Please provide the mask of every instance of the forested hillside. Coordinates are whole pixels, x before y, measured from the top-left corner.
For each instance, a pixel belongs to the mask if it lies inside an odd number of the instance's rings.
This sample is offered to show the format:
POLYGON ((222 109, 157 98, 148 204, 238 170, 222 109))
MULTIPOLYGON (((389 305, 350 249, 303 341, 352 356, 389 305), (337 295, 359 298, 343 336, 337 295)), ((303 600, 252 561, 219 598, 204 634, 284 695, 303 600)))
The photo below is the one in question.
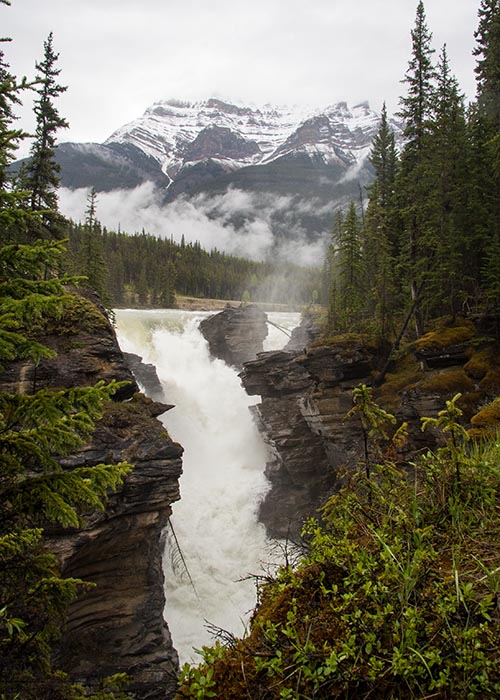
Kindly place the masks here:
POLYGON ((290 265, 276 265, 270 262, 257 262, 229 255, 215 249, 206 251, 197 243, 176 242, 172 239, 162 239, 146 233, 131 235, 121 232, 108 231, 92 218, 87 217, 86 224, 72 224, 69 228, 68 260, 71 269, 82 272, 88 276, 90 286, 97 289, 110 306, 135 306, 172 307, 176 305, 176 294, 204 298, 256 301, 287 304, 291 307, 311 303, 320 284, 320 270, 290 265))
MULTIPOLYGON (((352 390, 352 404, 342 419, 357 422, 359 458, 339 468, 342 486, 304 527, 295 563, 292 546, 278 572, 257 578, 259 601, 244 639, 238 639, 220 629, 215 646, 203 649, 199 666, 186 664, 178 697, 275 700, 390 700, 477 700, 500 697, 500 618, 498 610, 500 526, 499 411, 500 219, 500 2, 481 0, 476 38, 477 100, 466 107, 443 47, 436 62, 423 4, 419 1, 401 111, 406 123, 404 148, 398 154, 385 112, 370 156, 376 175, 365 212, 353 202, 347 211, 337 213, 321 289, 328 306, 326 333, 294 361, 313 374, 313 389, 298 401, 317 434, 331 430, 333 435, 328 445, 337 459, 346 429, 335 414, 341 402, 332 388, 352 386, 353 377, 332 360, 337 352, 351 371, 355 356, 362 366, 362 349, 386 347, 394 374, 364 369, 369 379, 352 390), (459 386, 465 382, 483 409, 467 423, 459 386), (438 373, 419 394, 418 385, 431 355, 436 362, 441 350, 438 373), (386 409, 390 393, 404 400, 401 423, 386 409), (418 435, 410 449, 410 423, 420 417, 418 435), (470 378, 462 367, 470 357, 470 378), (441 400, 442 409, 432 409, 432 402, 441 400)), ((282 378, 270 355, 269 384, 282 378)), ((265 355, 246 367, 264 373, 265 355)), ((277 401, 261 377, 263 399, 277 401)), ((287 391, 294 390, 291 371, 287 391)))

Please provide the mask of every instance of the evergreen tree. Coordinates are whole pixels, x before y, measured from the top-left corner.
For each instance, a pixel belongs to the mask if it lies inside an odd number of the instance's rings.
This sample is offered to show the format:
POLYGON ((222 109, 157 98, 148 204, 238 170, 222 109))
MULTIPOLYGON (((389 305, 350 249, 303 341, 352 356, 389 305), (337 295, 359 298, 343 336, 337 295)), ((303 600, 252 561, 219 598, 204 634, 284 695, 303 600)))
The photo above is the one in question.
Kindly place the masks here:
MULTIPOLYGON (((415 26, 411 33, 412 41, 412 55, 404 81, 407 86, 407 95, 401 99, 401 109, 399 114, 405 121, 405 147, 402 154, 399 182, 400 205, 402 209, 407 245, 406 257, 407 261, 407 274, 411 297, 413 302, 417 301, 422 289, 425 271, 432 252, 424 247, 424 234, 426 227, 428 194, 432 187, 428 164, 431 121, 433 116, 435 93, 434 83, 436 74, 432 61, 433 50, 431 46, 432 36, 428 30, 423 2, 420 0, 417 9, 415 26)), ((415 309, 416 334, 421 335, 424 331, 421 305, 417 303, 415 309)))
POLYGON ((426 300, 427 312, 435 316, 444 313, 449 313, 454 317, 471 291, 472 286, 469 271, 464 269, 464 257, 468 252, 468 238, 470 234, 467 219, 467 203, 469 188, 466 159, 468 150, 464 100, 455 77, 451 74, 445 45, 439 57, 434 118, 431 127, 431 156, 427 161, 433 184, 428 196, 428 217, 424 239, 427 249, 433 249, 433 254, 426 278, 426 300))
MULTIPOLYGON (((70 684, 66 676, 53 668, 50 647, 60 631, 67 604, 76 594, 83 582, 61 577, 56 558, 41 541, 48 523, 77 527, 81 521, 81 509, 101 507, 109 489, 115 489, 129 469, 129 465, 98 465, 72 470, 63 470, 58 461, 60 457, 73 451, 89 437, 106 401, 115 392, 116 384, 56 391, 43 390, 32 394, 0 392, 0 602, 0 698, 29 700, 79 700, 84 694, 70 684)), ((40 225, 41 212, 27 207, 25 194, 9 181, 7 171, 22 133, 12 128, 13 108, 25 83, 20 84, 10 75, 2 57, 0 72, 0 321, 0 371, 8 368, 10 363, 21 359, 37 363, 51 352, 34 339, 36 325, 62 314, 67 301, 66 284, 75 280, 55 277, 63 247, 60 242, 46 241, 30 245, 20 243, 27 231, 40 225)))
POLYGON ((83 232, 83 239, 81 247, 80 262, 79 268, 82 274, 87 277, 87 285, 98 293, 101 300, 106 307, 110 308, 110 300, 108 292, 108 284, 109 272, 105 257, 102 236, 102 229, 96 217, 97 197, 97 193, 93 187, 89 192, 87 202, 86 217, 83 232))
POLYGON ((36 63, 38 88, 37 89, 38 97, 35 102, 34 111, 36 118, 36 128, 35 139, 32 146, 30 160, 22 176, 23 184, 30 192, 30 206, 33 211, 42 211, 41 218, 44 227, 52 237, 59 233, 58 229, 61 224, 61 218, 56 214, 57 206, 57 196, 56 192, 60 182, 59 173, 60 167, 55 161, 56 133, 59 129, 68 127, 67 121, 61 117, 53 101, 67 89, 56 81, 60 71, 56 66, 59 54, 55 53, 53 47, 53 35, 51 31, 44 45, 44 56, 42 61, 36 63))
POLYGON ((21 230, 26 231, 29 218, 24 208, 20 206, 26 199, 27 195, 12 185, 8 167, 14 159, 19 143, 26 135, 23 131, 14 127, 14 106, 21 104, 20 95, 27 86, 27 82, 23 79, 20 83, 10 72, 9 67, 3 52, 0 48, 0 216, 1 240, 7 242, 19 236, 21 230))
POLYGON ((474 35, 477 43, 473 54, 478 58, 475 70, 477 81, 477 98, 482 111, 495 130, 500 132, 500 5, 498 0, 481 0, 478 15, 479 19, 478 28, 474 35))
POLYGON ((329 312, 330 322, 333 329, 344 331, 359 323, 363 309, 363 289, 364 271, 361 241, 361 228, 355 202, 351 201, 348 211, 345 216, 339 211, 336 217, 333 238, 334 251, 333 256, 329 312))
POLYGON ((391 317, 397 302, 396 296, 395 267, 399 254, 399 233, 394 196, 398 162, 394 135, 388 123, 385 103, 382 110, 380 127, 373 141, 370 160, 374 170, 375 179, 369 189, 369 201, 365 218, 363 251, 366 276, 366 286, 370 293, 366 296, 365 309, 368 315, 374 319, 377 335, 382 339, 387 339, 390 333, 391 317))
POLYGON ((474 213, 480 213, 480 218, 475 221, 476 236, 482 243, 481 250, 483 254, 480 262, 483 273, 482 281, 486 289, 486 298, 489 306, 496 295, 495 275, 498 271, 493 252, 498 249, 498 240, 500 236, 500 139, 500 5, 498 0, 481 0, 478 16, 479 20, 475 36, 477 44, 474 53, 477 58, 475 71, 477 80, 477 104, 472 114, 474 119, 473 141, 475 161, 481 163, 480 167, 475 167, 474 190, 480 194, 476 199, 478 206, 474 213))

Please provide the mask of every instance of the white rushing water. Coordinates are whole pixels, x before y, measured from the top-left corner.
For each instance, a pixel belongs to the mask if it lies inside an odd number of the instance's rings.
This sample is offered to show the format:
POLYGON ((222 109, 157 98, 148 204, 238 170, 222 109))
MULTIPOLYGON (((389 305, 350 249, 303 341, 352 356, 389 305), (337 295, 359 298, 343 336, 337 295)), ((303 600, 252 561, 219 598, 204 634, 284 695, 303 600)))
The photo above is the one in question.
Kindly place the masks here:
MULTIPOLYGON (((181 500, 173 505, 172 523, 192 581, 174 565, 167 545, 164 561, 166 580, 166 618, 181 661, 198 660, 193 650, 213 641, 207 623, 241 636, 249 613, 255 604, 255 583, 246 576, 260 573, 269 549, 263 526, 257 520, 258 505, 268 487, 263 471, 267 457, 266 448, 253 421, 249 407, 256 399, 246 395, 235 370, 222 361, 210 358, 207 344, 198 330, 198 323, 208 312, 116 310, 116 330, 122 350, 140 355, 145 362, 154 364, 164 389, 166 402, 177 406, 161 417, 171 436, 184 446, 181 500)), ((269 326, 269 334, 264 346, 265 350, 282 348, 288 338, 274 326, 269 326)), ((299 314, 269 313, 270 321, 291 330, 299 321, 299 314)))

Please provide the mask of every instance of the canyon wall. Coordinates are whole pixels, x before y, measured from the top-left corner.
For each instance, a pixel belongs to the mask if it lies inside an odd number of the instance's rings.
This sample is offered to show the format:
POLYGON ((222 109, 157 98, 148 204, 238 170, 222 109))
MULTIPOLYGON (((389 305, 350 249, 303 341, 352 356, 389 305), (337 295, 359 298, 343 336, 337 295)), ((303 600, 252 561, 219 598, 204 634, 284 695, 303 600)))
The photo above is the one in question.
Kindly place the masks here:
MULTIPOLYGON (((363 468, 364 448, 362 429, 359 419, 345 419, 352 406, 352 390, 360 384, 372 385, 383 362, 380 352, 365 339, 352 334, 320 340, 310 320, 306 319, 285 351, 260 353, 256 360, 245 363, 240 377, 247 393, 261 397, 261 403, 253 408, 264 438, 269 445, 272 457, 265 470, 272 486, 260 507, 260 517, 271 537, 298 537, 305 517, 317 515, 317 509, 342 482, 344 474, 363 468)), ((408 426, 408 441, 395 458, 406 464, 421 450, 436 446, 444 438, 434 431, 421 432, 421 417, 435 417, 455 394, 462 394, 457 404, 462 409, 464 426, 481 428, 479 409, 500 394, 500 349, 497 332, 491 323, 486 327, 483 318, 481 322, 459 321, 454 325, 446 325, 416 341, 392 365, 381 387, 373 389, 374 398, 396 417, 398 426, 404 421, 408 426)))
POLYGON ((130 462, 135 467, 126 477, 122 488, 110 497, 105 510, 86 514, 84 528, 77 530, 48 529, 47 544, 59 557, 63 574, 96 584, 70 605, 67 623, 57 655, 58 665, 76 681, 89 685, 108 675, 125 671, 131 678, 130 690, 143 700, 166 700, 174 695, 177 685, 178 661, 163 614, 165 604, 162 565, 162 533, 171 513, 171 504, 180 498, 178 480, 182 470, 182 447, 171 439, 157 417, 172 406, 150 400, 137 391, 137 384, 119 349, 113 329, 95 299, 75 296, 61 319, 50 328, 41 329, 40 341, 57 351, 57 357, 43 360, 36 368, 29 360, 11 363, 6 373, 0 377, 0 391, 31 392, 39 389, 93 385, 100 380, 124 380, 128 382, 108 405, 91 439, 78 453, 60 460, 64 468, 122 461, 130 462))

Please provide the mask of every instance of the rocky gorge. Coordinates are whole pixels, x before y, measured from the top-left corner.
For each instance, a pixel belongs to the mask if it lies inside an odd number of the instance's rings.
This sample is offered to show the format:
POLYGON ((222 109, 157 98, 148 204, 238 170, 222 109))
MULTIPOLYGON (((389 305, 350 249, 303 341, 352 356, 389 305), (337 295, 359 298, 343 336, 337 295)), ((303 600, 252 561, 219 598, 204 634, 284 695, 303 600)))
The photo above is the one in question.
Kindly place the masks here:
POLYGON ((111 324, 94 295, 74 295, 57 323, 38 330, 38 337, 45 346, 57 351, 57 357, 44 359, 36 366, 30 361, 14 361, 0 378, 1 391, 26 393, 45 388, 53 389, 92 385, 101 380, 126 382, 107 406, 90 441, 75 454, 59 459, 64 469, 123 461, 134 465, 120 490, 110 496, 104 510, 85 514, 85 525, 79 530, 51 528, 47 532, 47 546, 58 555, 63 575, 78 578, 95 584, 69 606, 67 622, 57 653, 59 667, 68 672, 74 680, 91 687, 104 676, 125 672, 130 678, 129 689, 142 699, 164 700, 173 696, 177 685, 178 660, 163 613, 165 602, 162 565, 162 534, 171 513, 171 504, 179 498, 179 477, 182 471, 182 447, 172 440, 157 418, 172 406, 147 398, 139 392, 134 376, 126 364, 111 324))
MULTIPOLYGON (((36 366, 20 359, 0 377, 1 391, 30 392, 40 389, 81 386, 114 379, 125 382, 105 412, 92 437, 79 452, 60 460, 65 469, 123 460, 135 465, 118 493, 111 495, 104 511, 87 513, 83 529, 49 529, 47 543, 59 557, 63 574, 96 584, 70 605, 66 628, 58 652, 58 664, 76 680, 89 686, 102 677, 122 671, 130 675, 130 689, 138 699, 166 700, 176 695, 178 659, 163 612, 165 606, 162 535, 179 494, 179 480, 182 470, 182 447, 171 438, 157 417, 170 408, 153 366, 143 364, 137 356, 123 356, 107 318, 94 295, 75 295, 57 324, 38 329, 39 340, 57 352, 57 357, 44 359, 36 366), (151 399, 138 392, 138 382, 145 387, 151 399)), ((262 401, 252 409, 271 455, 265 470, 271 486, 260 506, 260 518, 271 538, 297 538, 305 517, 317 515, 318 508, 362 459, 363 440, 360 422, 345 419, 352 406, 352 390, 361 383, 373 386, 382 363, 381 351, 366 338, 354 334, 325 338, 313 314, 306 314, 284 350, 262 352, 262 343, 266 333, 266 314, 249 305, 225 310, 203 322, 202 331, 211 337, 210 352, 241 369, 240 378, 248 394, 260 396, 262 401)), ((394 357, 382 385, 374 390, 378 401, 408 425, 410 439, 400 454, 401 461, 436 442, 439 436, 420 432, 421 416, 436 416, 446 400, 459 392, 466 428, 479 434, 500 422, 500 412, 487 409, 500 389, 500 358, 497 319, 443 321, 431 333, 409 344, 394 357)))

